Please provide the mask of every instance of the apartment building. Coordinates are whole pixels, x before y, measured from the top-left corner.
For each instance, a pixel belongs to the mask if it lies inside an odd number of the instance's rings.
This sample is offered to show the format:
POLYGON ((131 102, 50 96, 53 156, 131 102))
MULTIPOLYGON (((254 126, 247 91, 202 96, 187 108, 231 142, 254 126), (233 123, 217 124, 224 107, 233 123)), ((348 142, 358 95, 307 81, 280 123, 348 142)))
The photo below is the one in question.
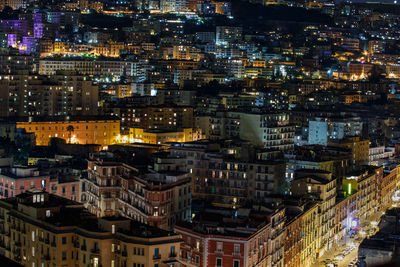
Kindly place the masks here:
POLYGON ((285 164, 280 161, 266 161, 248 158, 245 145, 241 144, 218 142, 203 140, 195 142, 177 144, 170 147, 170 153, 159 157, 160 162, 165 162, 164 168, 169 167, 169 162, 173 162, 178 165, 181 170, 184 170, 190 174, 192 187, 194 196, 210 201, 215 205, 226 207, 239 207, 249 203, 258 203, 263 204, 271 201, 270 196, 284 191, 286 185, 284 179, 285 164))
POLYGON ((290 199, 285 201, 286 212, 287 220, 285 226, 284 267, 310 267, 316 260, 318 253, 318 233, 317 229, 319 228, 318 209, 319 206, 317 202, 298 199, 290 199))
POLYGON ((69 115, 98 115, 98 86, 83 76, 67 74, 63 75, 55 75, 50 78, 42 76, 34 75, 22 71, 17 74, 11 75, 0 75, 0 101, 5 104, 0 106, 0 115, 4 117, 13 116, 46 116, 69 115))
POLYGON ((323 255, 326 251, 332 247, 334 240, 335 213, 336 193, 336 178, 334 178, 330 172, 319 170, 302 169, 295 172, 295 177, 291 185, 291 191, 294 196, 313 196, 318 202, 318 207, 319 211, 317 228, 318 240, 317 242, 318 256, 323 255))
POLYGON ((54 75, 61 71, 73 71, 82 75, 102 75, 107 74, 113 76, 121 76, 125 75, 129 77, 141 77, 146 74, 143 65, 145 63, 137 62, 133 62, 114 60, 103 60, 81 59, 69 59, 57 58, 59 59, 51 58, 46 59, 40 59, 39 62, 37 72, 41 75, 54 75))
POLYGON ((6 257, 25 266, 120 266, 137 266, 141 267, 160 266, 180 266, 177 260, 177 253, 180 249, 181 239, 179 235, 136 222, 124 217, 112 217, 96 218, 85 210, 79 203, 37 190, 35 191, 28 191, 13 198, 0 200, 0 219, 1 223, 0 246, 0 253, 6 257))
POLYGON ((187 173, 174 170, 165 171, 140 173, 138 169, 123 163, 113 161, 113 158, 108 158, 103 155, 93 155, 88 161, 88 177, 82 180, 81 189, 81 201, 89 211, 99 217, 121 214, 140 222, 164 229, 172 229, 176 221, 181 220, 189 220, 191 217, 191 195, 190 178, 187 173))
POLYGON ((221 139, 239 137, 244 140, 250 141, 252 144, 264 147, 266 150, 275 151, 288 151, 294 149, 294 138, 295 126, 289 123, 289 115, 285 113, 275 113, 259 111, 252 112, 248 111, 234 111, 230 112, 218 112, 214 115, 211 115, 208 124, 204 122, 201 125, 204 132, 209 132, 209 137, 213 139, 221 139))
POLYGON ((202 139, 203 135, 202 134, 201 129, 186 128, 181 130, 177 129, 178 130, 171 130, 153 129, 147 130, 140 128, 129 128, 129 142, 134 142, 152 144, 162 144, 172 142, 189 142, 196 141, 202 139))
POLYGON ((155 105, 145 106, 136 105, 122 108, 120 113, 121 119, 121 124, 124 129, 134 128, 153 129, 173 130, 187 128, 193 128, 194 124, 194 120, 193 107, 185 106, 173 106, 165 105, 153 106, 155 105))
POLYGON ((378 181, 382 181, 383 170, 380 168, 371 166, 367 167, 367 166, 359 170, 353 172, 343 179, 343 190, 347 197, 355 194, 356 196, 355 210, 353 220, 357 226, 362 226, 365 224, 369 223, 368 219, 374 212, 378 210, 378 202, 377 202, 379 193, 378 189, 378 181))
POLYGON ((256 266, 283 266, 283 258, 284 232, 282 227, 285 221, 284 214, 284 209, 278 209, 277 213, 262 209, 264 214, 254 214, 247 212, 248 217, 242 215, 239 208, 237 215, 231 216, 224 216, 218 213, 211 212, 207 213, 200 213, 194 218, 192 223, 178 223, 175 228, 176 233, 181 235, 184 241, 181 246, 182 266, 214 266, 218 267, 227 266, 241 267, 256 266))
POLYGON ((41 174, 37 168, 31 167, 12 167, 10 168, 2 168, 0 171, 0 199, 14 197, 26 191, 34 188, 40 190, 49 192, 50 176, 41 174))

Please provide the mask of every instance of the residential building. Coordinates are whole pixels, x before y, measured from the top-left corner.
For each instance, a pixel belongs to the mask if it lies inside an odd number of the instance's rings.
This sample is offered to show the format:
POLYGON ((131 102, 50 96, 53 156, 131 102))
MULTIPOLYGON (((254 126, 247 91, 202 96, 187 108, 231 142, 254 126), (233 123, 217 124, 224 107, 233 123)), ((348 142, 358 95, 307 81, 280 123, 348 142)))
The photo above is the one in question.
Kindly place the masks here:
POLYGON ((149 129, 150 130, 139 128, 129 128, 129 138, 127 141, 131 142, 135 142, 151 144, 160 144, 172 142, 189 142, 196 141, 202 139, 201 129, 197 129, 187 128, 180 130, 175 130, 149 129))
POLYGON ((1 90, 0 101, 5 104, 0 107, 0 115, 4 117, 13 116, 35 116, 82 115, 98 115, 98 86, 83 76, 67 74, 63 75, 55 75, 50 78, 42 76, 32 75, 27 72, 20 71, 19 74, 9 75, 0 75, 0 86, 1 90))
POLYGON ((222 26, 217 26, 216 29, 216 43, 222 45, 226 45, 234 43, 241 40, 242 38, 242 27, 222 26))
POLYGON ((175 228, 176 233, 181 235, 184 241, 181 248, 182 262, 183 266, 232 266, 236 267, 243 266, 245 267, 257 265, 264 266, 283 266, 284 232, 283 226, 285 221, 284 209, 277 209, 277 212, 268 211, 264 207, 263 214, 254 214, 246 212, 241 216, 242 212, 239 208, 236 216, 230 217, 215 213, 201 213, 196 216, 192 223, 178 223, 175 228))
POLYGON ((312 145, 315 144, 327 146, 329 139, 339 140, 347 138, 345 137, 361 136, 363 123, 360 120, 360 118, 318 118, 318 117, 314 120, 309 121, 308 144, 312 145))
POLYGON ((299 197, 303 196, 304 197, 309 196, 313 197, 318 201, 319 209, 317 236, 318 238, 317 242, 318 253, 318 257, 321 256, 332 247, 334 239, 335 212, 336 188, 336 178, 334 178, 330 172, 319 170, 302 169, 297 171, 291 185, 291 191, 294 196, 299 197))
POLYGON ((338 147, 343 147, 349 149, 350 152, 351 150, 352 158, 352 165, 356 167, 358 167, 364 165, 368 165, 369 159, 369 152, 370 140, 359 137, 348 137, 337 142, 333 142, 331 143, 340 146, 338 147))
POLYGON ((311 267, 316 260, 318 253, 318 225, 319 221, 318 216, 318 208, 319 206, 316 202, 312 201, 296 199, 290 199, 285 202, 287 221, 286 220, 285 231, 284 264, 285 267, 311 267))
POLYGON ((378 209, 378 204, 377 200, 379 192, 378 189, 378 181, 382 181, 383 172, 382 168, 370 166, 366 166, 358 171, 351 172, 348 176, 343 179, 343 190, 345 193, 345 197, 351 196, 352 194, 356 194, 356 198, 354 214, 351 219, 351 223, 354 219, 356 226, 363 226, 369 223, 369 219, 378 209))
POLYGON ((88 177, 82 180, 81 189, 81 201, 88 210, 99 217, 120 214, 149 225, 165 229, 172 229, 176 221, 181 220, 189 220, 191 217, 191 194, 190 179, 185 172, 180 172, 176 169, 154 172, 147 172, 140 174, 138 169, 123 163, 114 161, 106 155, 93 155, 88 162, 88 177))
POLYGON ((96 218, 85 210, 79 203, 37 190, 35 191, 28 191, 13 198, 0 200, 0 218, 1 222, 0 251, 4 256, 26 266, 109 266, 151 266, 158 265, 179 266, 177 259, 177 253, 180 249, 181 239, 179 235, 136 222, 124 217, 112 217, 96 218))
POLYGON ((239 207, 249 203, 253 203, 264 204, 272 201, 270 197, 275 194, 283 193, 286 189, 286 185, 284 177, 285 166, 282 161, 260 160, 248 158, 248 152, 245 144, 242 145, 228 142, 226 144, 204 140, 190 143, 183 143, 174 145, 170 147, 170 153, 164 156, 159 158, 160 162, 165 162, 166 167, 172 162, 179 164, 180 168, 188 172, 191 177, 191 182, 194 196, 210 201, 215 205, 225 207, 239 207))
POLYGON ((34 188, 40 190, 49 192, 50 176, 41 174, 37 168, 33 167, 16 167, 4 168, 1 169, 0 178, 0 199, 14 197, 30 189, 34 188))

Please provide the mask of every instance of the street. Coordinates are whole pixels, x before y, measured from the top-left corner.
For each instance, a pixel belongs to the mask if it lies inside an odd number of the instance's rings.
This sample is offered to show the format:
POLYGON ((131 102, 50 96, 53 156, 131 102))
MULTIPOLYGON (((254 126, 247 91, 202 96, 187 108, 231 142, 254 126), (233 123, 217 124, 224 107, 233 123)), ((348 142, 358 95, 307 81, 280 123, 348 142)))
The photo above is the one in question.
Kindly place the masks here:
POLYGON ((357 258, 358 252, 358 248, 359 244, 362 239, 356 240, 353 238, 345 237, 336 244, 315 263, 314 266, 328 266, 329 263, 335 264, 339 267, 348 267, 351 262, 355 262, 357 258))
MULTIPOLYGON (((358 248, 363 239, 374 235, 378 230, 378 225, 381 217, 384 213, 380 211, 375 212, 365 220, 364 225, 360 226, 361 230, 357 232, 352 236, 347 235, 340 240, 329 250, 312 265, 318 267, 323 267, 327 266, 331 267, 335 266, 340 267, 349 267, 351 263, 356 263, 358 255, 358 248)), ((400 199, 393 199, 393 203, 380 210, 386 210, 393 207, 397 207, 399 205, 400 199)))

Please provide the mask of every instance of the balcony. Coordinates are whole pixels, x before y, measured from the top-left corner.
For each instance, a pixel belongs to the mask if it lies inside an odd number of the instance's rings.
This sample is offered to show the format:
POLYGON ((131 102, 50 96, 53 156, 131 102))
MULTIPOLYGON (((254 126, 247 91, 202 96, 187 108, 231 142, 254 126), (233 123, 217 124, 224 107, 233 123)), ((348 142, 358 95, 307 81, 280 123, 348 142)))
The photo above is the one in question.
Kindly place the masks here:
POLYGON ((153 255, 153 260, 157 260, 161 259, 161 254, 157 254, 159 255, 153 255))
POLYGON ((214 252, 217 254, 223 254, 223 250, 218 249, 214 252))
POLYGON ((122 251, 122 253, 121 253, 123 257, 127 257, 127 251, 122 251))
POLYGON ((86 251, 87 250, 86 245, 82 245, 81 248, 81 250, 86 251))
POLYGON ((47 254, 43 254, 41 258, 44 260, 49 261, 50 260, 50 256, 47 254))
POLYGON ((174 252, 169 254, 169 258, 174 258, 178 255, 174 252))
POLYGON ((236 257, 241 257, 241 256, 240 252, 233 252, 233 256, 236 257))
POLYGON ((100 254, 100 252, 99 248, 93 248, 92 250, 91 248, 91 253, 96 254, 100 254))
POLYGON ((45 244, 49 244, 50 243, 49 238, 47 238, 44 240, 45 244))
POLYGON ((52 242, 51 245, 52 247, 56 247, 56 243, 54 242, 52 242))

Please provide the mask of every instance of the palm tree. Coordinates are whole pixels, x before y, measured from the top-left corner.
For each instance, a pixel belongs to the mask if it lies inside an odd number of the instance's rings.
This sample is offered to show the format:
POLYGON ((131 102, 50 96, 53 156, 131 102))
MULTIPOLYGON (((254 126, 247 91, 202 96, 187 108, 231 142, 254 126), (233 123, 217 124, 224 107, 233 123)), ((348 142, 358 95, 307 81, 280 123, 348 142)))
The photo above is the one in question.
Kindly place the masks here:
POLYGON ((69 143, 71 143, 71 137, 73 130, 74 132, 74 127, 72 125, 68 125, 70 126, 67 126, 67 130, 69 133, 69 143))

